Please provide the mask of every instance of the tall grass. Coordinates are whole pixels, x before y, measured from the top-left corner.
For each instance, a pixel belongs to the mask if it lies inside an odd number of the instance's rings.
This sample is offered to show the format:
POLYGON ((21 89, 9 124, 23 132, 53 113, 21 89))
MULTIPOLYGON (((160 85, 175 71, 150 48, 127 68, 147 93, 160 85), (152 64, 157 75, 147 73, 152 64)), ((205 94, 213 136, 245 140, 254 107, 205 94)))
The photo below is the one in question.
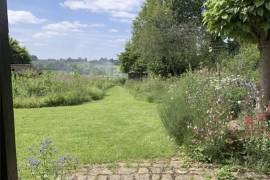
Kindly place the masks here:
POLYGON ((167 98, 166 94, 170 89, 173 84, 177 79, 177 78, 166 79, 160 78, 146 78, 141 81, 135 80, 131 80, 127 81, 125 85, 126 87, 130 92, 132 94, 138 99, 140 100, 144 100, 148 102, 154 102, 158 103, 163 102, 163 100, 167 98))
POLYGON ((106 78, 97 78, 85 76, 62 74, 45 73, 39 76, 32 76, 30 72, 22 75, 13 75, 13 86, 14 108, 35 108, 57 106, 61 106, 76 105, 94 100, 98 100, 103 98, 106 90, 114 85, 114 81, 106 78))

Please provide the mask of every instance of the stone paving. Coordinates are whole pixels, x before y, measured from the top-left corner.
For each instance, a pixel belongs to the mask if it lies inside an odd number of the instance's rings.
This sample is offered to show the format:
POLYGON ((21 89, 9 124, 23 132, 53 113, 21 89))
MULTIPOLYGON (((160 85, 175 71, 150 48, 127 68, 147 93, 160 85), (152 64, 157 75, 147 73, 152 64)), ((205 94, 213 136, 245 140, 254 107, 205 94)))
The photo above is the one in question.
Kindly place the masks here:
MULTIPOLYGON (((179 158, 170 158, 172 159, 160 160, 144 161, 129 163, 118 163, 114 165, 109 164, 101 165, 86 166, 80 169, 77 173, 72 176, 69 180, 193 180, 216 179, 215 175, 218 169, 218 168, 212 165, 206 164, 193 164, 189 167, 183 167, 183 161, 179 158)), ((259 175, 253 172, 247 172, 243 173, 234 173, 240 179, 254 179, 263 180, 270 179, 270 177, 263 175, 259 175)))

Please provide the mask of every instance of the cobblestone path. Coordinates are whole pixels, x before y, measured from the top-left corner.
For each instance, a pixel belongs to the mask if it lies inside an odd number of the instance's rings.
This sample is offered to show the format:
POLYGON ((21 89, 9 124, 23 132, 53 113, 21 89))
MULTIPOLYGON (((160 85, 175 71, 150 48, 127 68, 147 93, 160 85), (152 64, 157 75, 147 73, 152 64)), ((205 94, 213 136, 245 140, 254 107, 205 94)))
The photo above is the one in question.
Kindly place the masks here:
MULTIPOLYGON (((112 166, 111 164, 104 165, 86 166, 82 168, 75 174, 69 180, 196 180, 213 179, 217 179, 215 176, 218 168, 208 164, 192 164, 191 167, 183 167, 183 161, 179 158, 170 158, 172 159, 160 160, 145 161, 130 163, 118 163, 112 166)), ((263 180, 270 179, 270 177, 263 175, 259 175, 251 171, 243 173, 238 172, 234 173, 239 179, 254 179, 263 180)))

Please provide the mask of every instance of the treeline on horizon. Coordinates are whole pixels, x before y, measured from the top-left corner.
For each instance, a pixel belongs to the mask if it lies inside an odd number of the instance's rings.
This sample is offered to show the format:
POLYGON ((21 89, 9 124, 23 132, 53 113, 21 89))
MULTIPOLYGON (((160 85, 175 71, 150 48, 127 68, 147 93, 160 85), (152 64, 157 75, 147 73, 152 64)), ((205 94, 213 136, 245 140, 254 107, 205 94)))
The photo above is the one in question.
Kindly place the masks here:
POLYGON ((70 58, 72 57, 66 58, 46 58, 48 59, 40 58, 35 55, 30 55, 30 54, 26 48, 27 47, 22 47, 19 42, 15 39, 14 38, 10 38, 9 42, 10 46, 10 58, 11 64, 29 64, 33 62, 34 61, 57 61, 76 62, 87 62, 95 64, 113 64, 118 65, 119 63, 119 61, 115 59, 111 58, 102 57, 98 59, 89 59, 85 57, 85 58, 80 57, 76 58, 70 58))
POLYGON ((48 59, 41 58, 43 59, 36 57, 38 56, 32 55, 31 56, 31 60, 34 61, 58 61, 75 62, 87 62, 91 63, 106 64, 118 64, 119 62, 118 60, 111 58, 106 58, 102 57, 98 59, 92 59, 77 57, 79 58, 70 58, 72 57, 66 58, 46 58, 48 59))
POLYGON ((40 70, 58 72, 75 73, 84 75, 99 76, 114 76, 118 77, 123 75, 119 70, 118 65, 119 67, 119 61, 112 58, 110 59, 106 58, 102 58, 94 60, 89 60, 86 58, 68 58, 52 59, 54 58, 48 59, 40 59, 36 56, 29 53, 26 48, 21 46, 17 40, 10 38, 10 58, 11 64, 31 64, 40 70))
POLYGON ((118 66, 119 62, 115 60, 111 59, 105 59, 89 61, 81 59, 73 59, 69 58, 67 59, 63 59, 55 60, 57 59, 40 60, 36 60, 32 61, 32 64, 36 67, 41 70, 50 71, 66 72, 71 73, 75 73, 87 75, 110 76, 120 76, 122 75, 119 70, 118 66))

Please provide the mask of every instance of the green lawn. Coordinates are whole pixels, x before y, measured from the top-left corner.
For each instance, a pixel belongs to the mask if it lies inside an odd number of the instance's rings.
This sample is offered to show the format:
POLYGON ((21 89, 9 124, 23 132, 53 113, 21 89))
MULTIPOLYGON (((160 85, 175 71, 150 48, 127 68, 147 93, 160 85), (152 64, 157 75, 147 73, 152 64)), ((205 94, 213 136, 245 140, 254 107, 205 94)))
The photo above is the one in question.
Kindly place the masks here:
POLYGON ((114 87, 108 91, 107 96, 102 100, 77 106, 34 109, 15 109, 16 136, 17 149, 19 164, 29 155, 27 149, 33 144, 38 144, 43 138, 50 137, 54 142, 61 154, 66 152, 78 157, 83 164, 120 161, 136 159, 136 160, 150 158, 174 156, 176 150, 176 146, 169 138, 165 132, 158 115, 156 105, 134 99, 123 87, 114 87))

